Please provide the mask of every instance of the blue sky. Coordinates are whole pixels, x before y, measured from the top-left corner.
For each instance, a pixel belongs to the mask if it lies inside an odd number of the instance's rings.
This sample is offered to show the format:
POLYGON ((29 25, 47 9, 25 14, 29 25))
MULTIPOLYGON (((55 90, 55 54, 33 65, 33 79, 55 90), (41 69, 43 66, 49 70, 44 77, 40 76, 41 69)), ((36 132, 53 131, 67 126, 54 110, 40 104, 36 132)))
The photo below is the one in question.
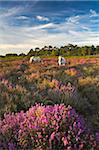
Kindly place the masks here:
POLYGON ((99 43, 99 2, 97 1, 85 1, 87 0, 79 1, 81 0, 75 1, 50 1, 52 0, 46 1, 39 0, 29 1, 16 1, 14 0, 6 1, 2 0, 4 1, 0 1, 0 55, 3 55, 7 53, 18 53, 18 54, 22 52, 27 53, 31 48, 40 47, 40 48, 46 45, 58 46, 59 47, 63 45, 67 45, 69 43, 80 45, 93 45, 91 44, 98 45, 99 43))

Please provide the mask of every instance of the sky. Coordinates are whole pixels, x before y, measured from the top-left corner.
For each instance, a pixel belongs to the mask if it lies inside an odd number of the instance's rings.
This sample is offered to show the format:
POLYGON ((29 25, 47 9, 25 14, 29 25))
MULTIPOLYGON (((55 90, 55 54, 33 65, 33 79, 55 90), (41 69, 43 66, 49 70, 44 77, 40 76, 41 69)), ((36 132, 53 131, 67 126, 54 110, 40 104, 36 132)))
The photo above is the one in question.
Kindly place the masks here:
POLYGON ((61 0, 53 0, 41 1, 43 0, 24 1, 18 0, 20 1, 11 0, 7 1, 3 0, 2 1, 0 0, 0 55, 4 55, 7 53, 15 53, 19 54, 23 52, 24 53, 28 53, 30 49, 37 47, 41 48, 45 46, 46 45, 50 45, 58 47, 66 45, 70 43, 72 44, 76 44, 80 46, 85 45, 99 45, 99 2, 98 0, 94 1, 79 0, 75 1, 67 0, 59 1, 61 0))

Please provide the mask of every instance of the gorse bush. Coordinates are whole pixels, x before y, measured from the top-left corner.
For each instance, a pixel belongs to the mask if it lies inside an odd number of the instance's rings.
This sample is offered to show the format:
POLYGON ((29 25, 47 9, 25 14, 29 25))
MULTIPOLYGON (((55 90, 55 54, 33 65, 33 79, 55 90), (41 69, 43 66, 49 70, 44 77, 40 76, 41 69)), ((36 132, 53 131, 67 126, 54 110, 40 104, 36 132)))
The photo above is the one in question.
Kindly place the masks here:
MULTIPOLYGON (((67 108, 64 104, 51 106, 44 106, 39 104, 35 104, 37 105, 33 106, 26 112, 25 113, 22 111, 19 113, 14 114, 10 114, 4 115, 4 119, 0 121, 0 148, 3 149, 13 150, 18 149, 26 150, 28 149, 33 150, 31 149, 40 150, 45 150, 43 149, 50 150, 58 150, 56 149, 65 150, 78 150, 76 149, 83 150, 91 150, 91 149, 95 150, 98 148, 97 145, 97 138, 90 131, 87 127, 82 117, 77 114, 73 108, 69 106, 67 108)), ((98 138, 98 134, 97 132, 97 136, 98 138)))

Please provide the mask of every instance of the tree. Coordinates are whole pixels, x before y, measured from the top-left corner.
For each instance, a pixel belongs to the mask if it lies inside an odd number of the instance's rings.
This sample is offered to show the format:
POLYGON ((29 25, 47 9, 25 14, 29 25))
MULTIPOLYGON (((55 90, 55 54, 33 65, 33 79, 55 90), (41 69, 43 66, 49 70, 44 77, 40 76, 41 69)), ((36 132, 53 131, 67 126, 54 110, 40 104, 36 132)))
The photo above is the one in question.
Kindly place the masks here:
POLYGON ((20 54, 18 55, 20 56, 27 56, 23 53, 22 53, 20 54))
POLYGON ((99 54, 99 46, 96 46, 96 52, 94 53, 99 54))
POLYGON ((54 56, 59 56, 59 51, 57 50, 52 50, 52 51, 51 55, 54 56))
POLYGON ((18 56, 18 55, 14 53, 10 53, 5 55, 7 56, 5 57, 11 57, 18 56))
POLYGON ((36 46, 35 51, 39 51, 40 50, 38 46, 37 48, 36 46))
POLYGON ((52 50, 53 48, 50 44, 49 46, 49 50, 52 50))
POLYGON ((91 53, 92 55, 95 54, 96 47, 95 49, 94 45, 92 45, 91 48, 91 53))
POLYGON ((32 56, 32 55, 36 55, 36 53, 32 48, 28 53, 27 55, 32 56))

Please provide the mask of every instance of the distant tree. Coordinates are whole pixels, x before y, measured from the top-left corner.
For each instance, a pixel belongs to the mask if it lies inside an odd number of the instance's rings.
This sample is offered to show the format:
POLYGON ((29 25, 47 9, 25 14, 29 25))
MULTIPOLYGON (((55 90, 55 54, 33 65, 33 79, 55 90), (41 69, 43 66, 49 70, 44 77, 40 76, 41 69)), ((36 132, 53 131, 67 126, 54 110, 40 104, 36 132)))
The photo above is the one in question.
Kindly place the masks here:
POLYGON ((36 55, 36 52, 32 49, 31 48, 27 55, 29 56, 36 55))
POLYGON ((39 51, 40 49, 41 48, 37 47, 36 46, 35 51, 39 51))
POLYGON ((59 51, 57 50, 52 50, 52 51, 51 55, 54 56, 59 56, 59 51))
POLYGON ((32 53, 33 53, 33 49, 30 49, 30 52, 29 50, 28 55, 32 53))
POLYGON ((99 46, 96 46, 96 50, 95 54, 99 54, 99 46))
POLYGON ((45 47, 41 49, 45 50, 48 50, 48 47, 46 46, 43 46, 45 47))
POLYGON ((56 50, 58 49, 55 45, 53 49, 56 50))
POLYGON ((20 54, 18 55, 20 56, 27 56, 23 53, 22 53, 20 54))
POLYGON ((86 53, 86 48, 84 47, 80 47, 78 51, 78 56, 85 56, 87 52, 86 53))
POLYGON ((40 55, 47 56, 51 56, 49 55, 57 56, 61 55, 66 56, 84 56, 88 55, 99 54, 99 46, 95 46, 97 47, 95 49, 94 45, 90 46, 86 46, 78 47, 77 45, 69 44, 67 45, 59 47, 61 48, 52 47, 51 45, 47 46, 45 46, 41 49, 37 48, 39 47, 35 48, 35 52, 33 49, 30 50, 28 54, 29 56, 33 55, 35 56, 39 55, 42 56, 40 55))
POLYGON ((53 48, 50 44, 49 46, 49 50, 52 50, 53 48))
POLYGON ((75 46, 72 44, 68 44, 68 47, 70 51, 74 50, 75 46))
POLYGON ((18 55, 14 53, 10 53, 5 55, 7 56, 5 57, 11 57, 18 56, 18 55))
POLYGON ((91 55, 95 54, 95 51, 96 49, 94 45, 92 45, 91 48, 91 55))
POLYGON ((0 55, 1 58, 4 58, 5 56, 0 55))
POLYGON ((60 49, 63 49, 64 47, 65 46, 61 46, 60 49))

